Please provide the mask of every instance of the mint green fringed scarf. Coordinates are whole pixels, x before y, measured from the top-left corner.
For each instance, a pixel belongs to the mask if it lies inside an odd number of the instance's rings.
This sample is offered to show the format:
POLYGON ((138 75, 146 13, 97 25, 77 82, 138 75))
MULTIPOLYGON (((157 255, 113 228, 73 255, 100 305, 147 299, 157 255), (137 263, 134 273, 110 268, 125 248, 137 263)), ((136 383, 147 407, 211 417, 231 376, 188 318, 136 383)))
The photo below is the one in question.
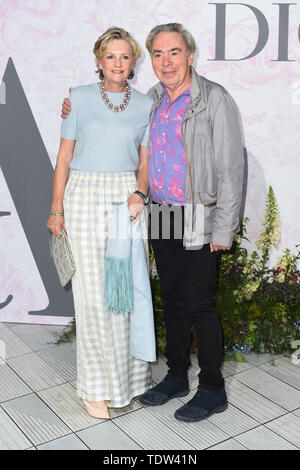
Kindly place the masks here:
POLYGON ((127 202, 116 207, 109 225, 108 241, 105 262, 105 295, 106 309, 113 314, 124 314, 127 319, 130 312, 129 332, 130 354, 137 359, 151 362, 156 360, 156 354, 154 320, 152 298, 148 267, 142 234, 140 220, 135 223, 131 223, 127 202))
POLYGON ((122 313, 128 318, 128 313, 133 311, 134 301, 133 276, 132 273, 132 241, 130 215, 127 204, 117 205, 109 225, 109 229, 107 247, 105 261, 105 275, 104 284, 106 308, 109 312, 122 313))

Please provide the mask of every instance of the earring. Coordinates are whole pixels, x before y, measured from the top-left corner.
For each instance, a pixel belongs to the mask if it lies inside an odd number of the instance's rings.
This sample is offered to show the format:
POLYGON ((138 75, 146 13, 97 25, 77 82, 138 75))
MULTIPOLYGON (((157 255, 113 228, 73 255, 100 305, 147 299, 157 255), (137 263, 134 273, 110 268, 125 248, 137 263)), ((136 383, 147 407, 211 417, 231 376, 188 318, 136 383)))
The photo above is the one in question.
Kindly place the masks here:
POLYGON ((130 73, 128 77, 128 79, 132 79, 134 76, 134 69, 131 69, 130 73))
POLYGON ((103 70, 98 66, 98 69, 94 72, 97 73, 98 73, 100 80, 103 80, 104 78, 103 70))

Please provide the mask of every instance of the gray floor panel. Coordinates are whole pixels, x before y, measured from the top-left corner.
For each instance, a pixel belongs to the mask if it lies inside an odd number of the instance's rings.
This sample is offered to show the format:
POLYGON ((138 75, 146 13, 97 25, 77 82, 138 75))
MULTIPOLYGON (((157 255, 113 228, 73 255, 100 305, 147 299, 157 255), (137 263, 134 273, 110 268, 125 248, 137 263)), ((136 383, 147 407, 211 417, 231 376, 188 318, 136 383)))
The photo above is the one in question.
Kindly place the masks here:
POLYGON ((232 403, 236 407, 260 423, 264 423, 280 416, 286 414, 286 410, 257 393, 233 378, 229 383, 229 379, 227 379, 226 388, 227 396, 229 403, 232 403))
POLYGON ((50 442, 37 446, 38 451, 39 450, 89 450, 89 449, 75 434, 71 434, 54 440, 50 442))
POLYGON ((231 436, 207 420, 205 420, 195 423, 185 423, 177 420, 174 416, 175 411, 183 405, 179 400, 175 399, 159 407, 154 407, 150 406, 145 408, 145 412, 155 418, 183 439, 195 449, 201 450, 211 446, 227 439, 231 436))
POLYGON ((32 393, 32 391, 16 374, 8 365, 1 364, 0 367, 0 402, 16 398, 26 394, 32 393))
POLYGON ((292 364, 298 368, 300 368, 299 358, 299 354, 296 359, 297 361, 297 363, 295 363, 295 357, 294 359, 293 355, 282 355, 282 359, 286 361, 291 364, 292 364))
MULTIPOLYGON (((189 386, 190 390, 196 390, 199 384, 199 379, 195 373, 195 369, 190 368, 188 374, 189 382, 189 386)), ((197 373, 199 373, 199 369, 198 368, 197 373)))
POLYGON ((297 450, 297 447, 287 441, 271 431, 264 426, 260 426, 260 427, 245 433, 234 438, 250 450, 297 450))
POLYGON ((163 379, 166 375, 168 371, 168 365, 167 367, 165 358, 159 357, 156 363, 152 363, 151 365, 152 371, 152 379, 156 384, 162 381, 163 379))
POLYGON ((138 398, 134 398, 128 406, 121 408, 111 408, 110 411, 110 415, 111 419, 114 419, 118 417, 128 413, 142 408, 142 405, 139 403, 138 398))
POLYGON ((0 406, 0 450, 23 450, 32 447, 32 442, 30 442, 17 426, 5 412, 0 406))
POLYGON ((300 408, 297 410, 293 411, 293 414, 300 417, 300 408))
POLYGON ((67 347, 75 353, 76 353, 77 348, 76 347, 76 340, 75 340, 70 343, 65 345, 67 346, 67 347))
POLYGON ((59 376, 63 377, 67 381, 71 381, 76 380, 77 375, 77 371, 76 356, 70 349, 63 345, 56 345, 54 348, 48 349, 37 353, 53 370, 57 372, 59 376))
POLYGON ((30 324, 24 325, 13 326, 9 329, 15 334, 34 351, 39 351, 44 349, 48 349, 52 347, 55 340, 52 334, 49 333, 43 326, 39 325, 28 325, 30 324))
MULTIPOLYGON (((227 410, 197 423, 184 423, 175 419, 173 412, 194 396, 198 385, 198 359, 196 355, 191 355, 192 364, 188 371, 191 391, 188 396, 173 400, 160 407, 141 406, 137 396, 126 408, 110 410, 111 420, 100 420, 89 416, 76 392, 76 339, 70 344, 54 345, 58 336, 66 327, 62 325, 41 325, 0 322, 0 346, 4 345, 6 356, 0 368, 0 449, 67 450, 91 449, 120 450, 142 449, 149 450, 184 450, 207 449, 211 450, 282 449, 300 449, 300 364, 293 364, 292 355, 249 354, 244 356, 248 362, 224 361, 223 372, 229 405, 227 410)), ((168 369, 165 356, 161 356, 152 367, 153 386, 165 377, 168 369)))
POLYGON ((264 371, 297 389, 300 390, 300 370, 297 366, 290 363, 282 358, 280 358, 274 362, 274 366, 269 363, 265 363, 258 368, 264 371))
MULTIPOLYGON (((168 367, 166 363, 166 359, 164 357, 160 357, 157 362, 152 364, 152 379, 155 383, 156 384, 162 381, 165 376, 166 376, 168 371, 168 367)), ((199 367, 194 365, 192 365, 189 369, 188 373, 189 379, 189 383, 190 389, 196 389, 199 383, 197 375, 199 372, 199 367)))
POLYGON ((119 427, 135 441, 145 450, 185 450, 194 449, 194 447, 189 444, 176 433, 166 426, 146 408, 144 408, 131 413, 130 413, 115 419, 114 422, 119 427))
POLYGON ((80 438, 90 449, 95 450, 141 450, 141 447, 129 437, 131 433, 125 433, 120 429, 111 421, 107 421, 91 427, 87 429, 80 431, 76 433, 80 438))
POLYGON ((269 423, 266 423, 265 426, 269 429, 287 440, 293 444, 300 448, 300 417, 298 417, 290 413, 281 417, 269 423))
POLYGON ((227 360, 223 362, 222 371, 223 376, 226 377, 231 376, 254 367, 253 366, 252 364, 248 362, 240 362, 233 360, 227 360))
POLYGON ((33 394, 6 402, 1 405, 3 408, 11 418, 34 445, 38 445, 70 433, 71 431, 46 405, 41 399, 34 394, 33 394))
POLYGON ((210 448, 207 450, 248 450, 248 449, 237 441, 234 439, 232 438, 228 440, 210 448))
MULTIPOLYGON (((44 328, 54 337, 54 341, 57 341, 60 336, 64 331, 66 328, 66 326, 58 325, 43 325, 43 329, 44 328)), ((76 336, 74 336, 72 342, 65 343, 61 343, 61 345, 63 345, 74 352, 75 354, 76 352, 76 336)))
POLYGON ((5 360, 25 354, 32 352, 32 349, 21 340, 18 336, 14 334, 11 328, 0 328, 0 341, 3 341, 5 344, 5 356, 6 354, 5 360))
POLYGON ((61 325, 41 325, 48 333, 52 334, 55 338, 56 340, 62 334, 66 327, 67 326, 61 325))
POLYGON ((64 383, 65 379, 61 376, 54 370, 36 353, 33 353, 11 359, 7 361, 9 365, 34 391, 45 389, 64 383))
POLYGON ((64 384, 59 386, 38 392, 37 393, 41 398, 67 425, 73 431, 78 431, 104 421, 89 416, 85 409, 84 405, 80 398, 77 396, 75 391, 71 384, 64 384))
POLYGON ((236 380, 253 389, 270 400, 289 411, 296 409, 300 406, 300 391, 297 390, 258 368, 254 368, 239 374, 235 376, 236 380))
POLYGON ((232 437, 251 429, 261 424, 249 416, 232 405, 229 405, 225 411, 221 413, 215 414, 209 418, 208 417, 209 421, 216 425, 230 436, 232 437))
POLYGON ((257 366, 267 363, 271 364, 273 362, 281 357, 281 355, 273 355, 268 353, 260 354, 259 354, 252 352, 245 355, 244 356, 248 363, 257 366))
POLYGON ((197 354, 192 354, 191 353, 190 358, 192 365, 199 368, 198 359, 198 358, 197 354))

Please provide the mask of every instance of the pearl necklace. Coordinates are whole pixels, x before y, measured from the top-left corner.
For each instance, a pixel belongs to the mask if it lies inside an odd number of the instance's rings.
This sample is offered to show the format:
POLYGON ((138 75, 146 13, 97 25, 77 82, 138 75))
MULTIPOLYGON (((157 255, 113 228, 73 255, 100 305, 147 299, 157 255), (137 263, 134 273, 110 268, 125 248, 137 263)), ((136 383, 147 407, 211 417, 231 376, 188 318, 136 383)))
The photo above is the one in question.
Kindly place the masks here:
POLYGON ((100 82, 98 82, 99 90, 102 98, 107 107, 112 111, 116 112, 120 112, 124 110, 127 106, 130 100, 131 95, 131 91, 130 86, 126 80, 125 83, 125 95, 123 101, 120 105, 116 106, 110 101, 104 88, 104 82, 103 80, 100 82))

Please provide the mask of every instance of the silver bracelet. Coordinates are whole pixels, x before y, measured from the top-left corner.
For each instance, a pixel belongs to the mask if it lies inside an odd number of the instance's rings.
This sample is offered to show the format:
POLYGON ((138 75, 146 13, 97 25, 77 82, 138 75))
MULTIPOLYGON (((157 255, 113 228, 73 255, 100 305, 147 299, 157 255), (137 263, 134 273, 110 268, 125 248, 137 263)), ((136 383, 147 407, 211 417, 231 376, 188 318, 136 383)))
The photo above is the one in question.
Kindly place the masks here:
POLYGON ((64 212, 50 212, 50 215, 53 216, 53 215, 56 216, 63 216, 64 214, 64 212))

